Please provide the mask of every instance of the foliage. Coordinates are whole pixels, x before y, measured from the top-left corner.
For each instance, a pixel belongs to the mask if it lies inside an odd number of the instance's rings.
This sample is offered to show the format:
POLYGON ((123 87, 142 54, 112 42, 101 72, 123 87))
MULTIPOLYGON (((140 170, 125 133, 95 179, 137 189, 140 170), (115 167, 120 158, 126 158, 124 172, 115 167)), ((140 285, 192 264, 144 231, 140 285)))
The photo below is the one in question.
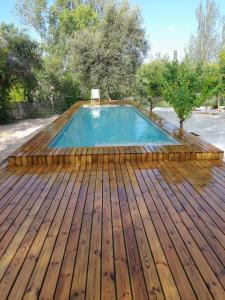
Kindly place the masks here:
POLYGON ((207 62, 207 63, 215 61, 218 57, 218 55, 222 47, 225 43, 225 20, 220 14, 219 10, 217 6, 213 0, 207 0, 205 9, 201 2, 196 10, 197 28, 195 35, 192 35, 189 43, 188 50, 188 54, 190 59, 194 62, 207 62))
POLYGON ((33 28, 40 37, 47 43, 51 42, 55 42, 60 36, 60 32, 66 31, 67 33, 71 34, 72 31, 76 30, 92 25, 92 22, 96 20, 96 16, 102 14, 104 6, 107 1, 105 0, 57 0, 53 1, 43 0, 17 0, 16 5, 17 13, 22 23, 28 26, 33 28))
POLYGON ((23 32, 18 30, 12 25, 8 25, 2 24, 0 27, 0 121, 6 121, 9 117, 9 106, 10 96, 13 90, 16 86, 20 86, 20 88, 23 88, 24 93, 28 101, 32 100, 31 99, 31 92, 37 84, 36 76, 35 75, 35 71, 41 67, 41 60, 38 46, 36 42, 30 40, 29 36, 23 32))
POLYGON ((90 97, 90 89, 94 87, 101 87, 101 93, 103 97, 114 98, 122 98, 131 94, 134 84, 135 74, 140 65, 147 50, 147 44, 141 24, 140 12, 136 9, 131 8, 125 0, 120 5, 117 1, 99 0, 57 0, 50 2, 46 0, 17 0, 17 11, 23 23, 33 27, 32 28, 40 35, 45 55, 44 60, 43 78, 39 77, 39 83, 45 82, 39 85, 37 93, 39 96, 44 93, 43 86, 47 88, 47 80, 49 83, 50 97, 55 101, 64 95, 71 95, 76 89, 76 95, 74 101, 78 96, 78 91, 80 91, 79 97, 85 98, 90 97), (68 78, 73 81, 73 84, 68 84, 68 78))
POLYGON ((134 82, 135 74, 140 65, 147 50, 147 43, 145 39, 144 31, 141 26, 141 21, 139 11, 135 9, 130 8, 126 2, 119 5, 113 2, 105 6, 104 14, 103 18, 96 26, 75 32, 74 36, 71 40, 70 54, 67 60, 72 61, 72 67, 71 71, 75 73, 82 86, 81 87, 83 91, 89 90, 94 87, 100 88, 104 97, 113 98, 118 97, 122 98, 130 95, 134 82))
POLYGON ((95 26, 98 22, 98 16, 97 12, 92 9, 89 5, 81 5, 76 8, 77 9, 71 10, 67 9, 63 10, 61 14, 59 16, 58 35, 61 37, 65 37, 70 36, 76 31, 82 30, 89 27, 95 26))
POLYGON ((33 28, 42 38, 46 38, 47 36, 48 20, 48 0, 18 0, 16 4, 16 10, 18 15, 20 19, 23 24, 33 28))
MULTIPOLYGON (((130 6, 127 1, 105 0, 17 0, 17 11, 23 23, 34 29, 40 37, 40 42, 43 53, 42 57, 43 61, 41 70, 32 68, 33 77, 29 76, 29 85, 25 85, 23 79, 20 83, 15 82, 7 91, 7 97, 13 96, 19 98, 18 85, 22 87, 26 99, 30 101, 37 101, 45 99, 57 110, 66 108, 79 98, 90 98, 90 88, 100 88, 102 97, 119 99, 129 97, 137 93, 140 98, 150 103, 151 110, 163 98, 168 101, 175 109, 180 119, 182 128, 184 119, 190 116, 192 109, 202 103, 208 103, 214 98, 220 99, 224 96, 225 84, 225 52, 220 50, 224 44, 225 32, 224 22, 213 0, 207 0, 206 7, 200 4, 197 10, 196 15, 198 26, 196 32, 191 38, 186 59, 180 63, 174 58, 173 62, 159 56, 153 61, 147 64, 141 65, 148 49, 148 45, 142 23, 139 10, 130 6)), ((0 76, 5 73, 5 65, 8 55, 5 51, 4 47, 0 47, 0 76)))
POLYGON ((21 84, 17 84, 12 86, 9 92, 9 99, 11 99, 15 102, 19 102, 24 101, 26 97, 23 86, 21 84))
POLYGON ((138 71, 136 77, 136 90, 138 95, 141 99, 142 100, 146 100, 149 102, 151 111, 161 100, 162 93, 162 89, 164 85, 164 76, 166 65, 165 67, 166 61, 158 59, 147 64, 143 64, 138 71))
POLYGON ((167 69, 165 73, 165 82, 163 92, 164 99, 172 105, 180 120, 180 128, 183 129, 183 123, 186 118, 190 117, 191 113, 193 109, 201 104, 201 99, 198 92, 199 88, 199 72, 198 68, 190 64, 188 60, 179 63, 175 53, 173 61, 167 64, 167 69))
POLYGON ((221 80, 220 91, 221 95, 225 97, 225 45, 224 47, 220 53, 219 58, 219 67, 221 76, 221 80))
POLYGON ((78 81, 73 71, 69 70, 69 66, 71 65, 71 60, 68 55, 69 45, 69 41, 75 32, 83 30, 88 27, 93 28, 98 22, 99 16, 103 8, 103 1, 58 0, 49 3, 48 1, 26 0, 17 0, 17 10, 20 17, 24 23, 32 27, 38 33, 41 38, 43 48, 45 53, 44 58, 43 70, 39 74, 39 87, 35 94, 36 98, 44 97, 50 100, 55 107, 67 107, 68 95, 72 95, 75 91, 73 103, 78 97, 78 93, 80 89, 78 81), (70 78, 70 84, 68 84, 68 78, 70 78))
POLYGON ((207 106, 212 105, 215 103, 215 97, 216 97, 220 94, 221 86, 221 75, 219 65, 214 63, 215 64, 211 63, 212 64, 207 64, 203 65, 201 79, 201 91, 200 95, 202 102, 203 103, 207 106))

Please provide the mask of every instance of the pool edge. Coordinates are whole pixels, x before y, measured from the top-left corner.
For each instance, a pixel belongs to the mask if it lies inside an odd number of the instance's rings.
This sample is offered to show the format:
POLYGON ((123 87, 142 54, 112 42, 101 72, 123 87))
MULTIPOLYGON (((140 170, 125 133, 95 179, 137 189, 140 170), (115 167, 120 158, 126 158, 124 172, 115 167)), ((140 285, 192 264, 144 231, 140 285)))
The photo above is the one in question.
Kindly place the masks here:
POLYGON ((181 161, 188 160, 200 160, 223 159, 224 152, 216 147, 206 142, 199 137, 194 136, 184 130, 181 138, 179 128, 178 128, 154 113, 150 113, 138 103, 131 101, 102 101, 100 105, 110 104, 111 105, 132 105, 159 127, 164 130, 177 140, 181 141, 182 145, 165 145, 161 146, 155 145, 151 146, 141 145, 143 146, 97 147, 67 148, 49 148, 49 144, 59 132, 69 121, 73 114, 82 106, 91 103, 88 101, 78 101, 58 118, 42 130, 12 154, 8 159, 9 166, 13 167, 18 166, 43 165, 64 164, 74 164, 89 163, 101 161, 107 162, 112 161, 119 161, 132 160, 139 161, 177 160, 181 161))

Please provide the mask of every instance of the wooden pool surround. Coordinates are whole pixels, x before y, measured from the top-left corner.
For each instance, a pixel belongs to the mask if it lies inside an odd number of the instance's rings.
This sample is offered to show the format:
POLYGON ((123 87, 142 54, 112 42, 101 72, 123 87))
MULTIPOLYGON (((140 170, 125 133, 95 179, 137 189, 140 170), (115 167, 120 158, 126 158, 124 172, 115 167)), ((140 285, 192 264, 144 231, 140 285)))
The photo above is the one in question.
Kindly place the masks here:
POLYGON ((148 146, 146 145, 141 146, 99 147, 59 148, 50 148, 49 144, 70 119, 75 112, 83 105, 90 105, 90 101, 78 101, 52 123, 43 129, 36 135, 11 155, 8 159, 9 166, 13 167, 18 166, 46 165, 71 164, 81 165, 81 163, 110 162, 140 161, 144 162, 157 161, 166 161, 207 160, 223 159, 224 152, 216 147, 204 141, 199 136, 184 131, 182 137, 179 135, 179 129, 154 113, 150 114, 145 108, 131 101, 102 101, 101 105, 107 104, 114 105, 127 105, 131 104, 138 109, 153 122, 180 142, 179 145, 148 146))

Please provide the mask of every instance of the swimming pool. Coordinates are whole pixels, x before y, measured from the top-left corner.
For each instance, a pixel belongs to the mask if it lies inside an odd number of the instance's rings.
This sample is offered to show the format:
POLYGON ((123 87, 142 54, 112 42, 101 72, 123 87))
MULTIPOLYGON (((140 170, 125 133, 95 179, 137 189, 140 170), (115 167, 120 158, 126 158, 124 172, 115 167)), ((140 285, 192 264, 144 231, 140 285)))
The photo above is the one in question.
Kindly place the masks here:
POLYGON ((133 106, 128 106, 102 105, 104 106, 86 107, 82 107, 75 113, 67 124, 66 124, 49 145, 50 147, 55 148, 85 147, 108 146, 155 145, 171 145, 178 144, 178 141, 161 129, 147 118, 133 106))

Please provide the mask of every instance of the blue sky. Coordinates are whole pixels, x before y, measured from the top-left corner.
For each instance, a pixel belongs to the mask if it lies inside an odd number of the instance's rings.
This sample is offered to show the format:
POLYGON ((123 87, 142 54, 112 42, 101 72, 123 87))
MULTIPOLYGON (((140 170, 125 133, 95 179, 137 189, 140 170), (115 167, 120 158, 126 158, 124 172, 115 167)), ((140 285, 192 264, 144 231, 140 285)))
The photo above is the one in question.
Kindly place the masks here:
MULTIPOLYGON (((138 5, 141 9, 145 27, 151 43, 151 53, 154 54, 158 52, 165 53, 172 55, 175 48, 178 52, 178 55, 183 56, 184 50, 189 40, 190 34, 195 31, 195 12, 200 2, 199 0, 130 0, 131 4, 138 5)), ((222 14, 225 15, 225 0, 215 0, 222 14)))
MULTIPOLYGON (((176 48, 179 56, 183 56, 183 51, 187 44, 191 33, 195 28, 195 11, 200 1, 198 0, 130 0, 131 4, 139 6, 141 9, 145 28, 151 44, 151 54, 153 55, 158 52, 171 55, 176 48)), ((0 21, 19 23, 15 16, 15 11, 14 7, 16 0, 0 0, 0 21)), ((215 0, 220 9, 221 13, 225 15, 225 0, 215 0)))

